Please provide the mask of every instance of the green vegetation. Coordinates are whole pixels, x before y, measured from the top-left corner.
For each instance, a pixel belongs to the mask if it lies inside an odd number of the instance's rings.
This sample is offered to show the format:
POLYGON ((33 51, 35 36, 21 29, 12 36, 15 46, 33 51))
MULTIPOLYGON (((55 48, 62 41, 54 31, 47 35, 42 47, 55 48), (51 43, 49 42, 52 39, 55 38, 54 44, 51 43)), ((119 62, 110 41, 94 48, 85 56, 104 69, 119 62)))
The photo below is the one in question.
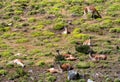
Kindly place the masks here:
POLYGON ((7 73, 7 71, 3 69, 0 69, 0 75, 6 75, 7 73))
POLYGON ((0 3, 0 60, 0 82, 10 80, 20 82, 57 82, 61 81, 62 82, 69 82, 67 79, 67 72, 63 72, 63 74, 57 74, 59 73, 53 74, 47 73, 46 71, 49 67, 53 67, 58 68, 56 62, 57 61, 65 62, 66 63, 70 63, 82 76, 84 73, 84 77, 74 82, 84 82, 88 79, 85 78, 90 78, 95 80, 95 82, 111 82, 109 81, 119 82, 118 76, 119 74, 119 70, 118 65, 120 61, 120 55, 119 57, 120 49, 120 0, 1 0, 0 3), (87 14, 87 19, 83 15, 84 11, 83 8, 88 5, 94 5, 102 17, 95 19, 91 18, 91 13, 87 14), (89 57, 88 53, 91 48, 95 53, 107 55, 108 59, 98 62, 93 62, 89 57), (75 61, 70 61, 66 60, 62 55, 57 55, 56 50, 58 49, 61 51, 60 54, 68 53, 73 55, 78 59, 75 61), (6 64, 15 59, 22 59, 25 64, 25 68, 22 68, 17 65, 13 63, 11 64, 6 64), (92 36, 92 48, 86 45, 82 45, 85 40, 89 39, 90 36, 92 36), (64 27, 68 27, 70 34, 62 35, 63 30, 64 32, 64 27), (94 75, 99 72, 102 73, 100 77, 95 78, 94 75), (19 56, 14 55, 18 52, 22 54, 19 56), (114 72, 113 69, 117 69, 114 72))
POLYGON ((91 67, 90 66, 90 64, 86 62, 80 62, 77 64, 77 68, 84 69, 91 67))

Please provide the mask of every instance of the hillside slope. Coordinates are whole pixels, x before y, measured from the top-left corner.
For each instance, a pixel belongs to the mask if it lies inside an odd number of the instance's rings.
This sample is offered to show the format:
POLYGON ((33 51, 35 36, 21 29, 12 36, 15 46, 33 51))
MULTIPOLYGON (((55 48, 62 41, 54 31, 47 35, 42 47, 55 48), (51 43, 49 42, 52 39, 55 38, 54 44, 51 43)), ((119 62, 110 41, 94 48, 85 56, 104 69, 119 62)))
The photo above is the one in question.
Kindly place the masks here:
MULTIPOLYGON (((119 57, 120 51, 120 0, 1 0, 0 3, 0 61, 1 59, 0 66, 0 81, 3 82, 7 81, 12 82, 11 80, 18 82, 67 82, 67 72, 61 75, 59 74, 50 74, 45 72, 45 68, 46 69, 54 65, 54 58, 57 53, 55 51, 60 48, 61 54, 67 53, 69 52, 78 58, 78 61, 73 62, 67 61, 62 62, 68 62, 72 64, 81 74, 89 75, 81 80, 86 80, 91 77, 96 82, 102 82, 111 80, 116 82, 115 80, 119 78, 120 79, 119 75, 120 55, 119 57), (76 46, 81 45, 87 38, 92 37, 92 41, 93 45, 92 48, 96 53, 103 54, 108 54, 108 60, 98 62, 98 63, 91 62, 87 54, 82 53, 75 50, 76 46), (101 14, 102 18, 92 19, 89 15, 86 20, 83 16, 83 9, 87 4, 95 6, 99 13, 101 14), (23 69, 16 65, 8 65, 7 63, 17 58, 22 59, 27 66, 23 69), (64 27, 68 27, 70 34, 66 35, 62 34, 64 27), (103 73, 101 77, 95 77, 92 75, 99 72, 103 73), (78 66, 82 63, 88 66, 87 70, 78 66), (28 71, 32 69, 34 73, 30 74, 28 71), (22 54, 20 56, 16 56, 17 52, 22 54), (67 22, 71 22, 70 24, 67 22)), ((84 81, 79 81, 82 82, 84 81)))

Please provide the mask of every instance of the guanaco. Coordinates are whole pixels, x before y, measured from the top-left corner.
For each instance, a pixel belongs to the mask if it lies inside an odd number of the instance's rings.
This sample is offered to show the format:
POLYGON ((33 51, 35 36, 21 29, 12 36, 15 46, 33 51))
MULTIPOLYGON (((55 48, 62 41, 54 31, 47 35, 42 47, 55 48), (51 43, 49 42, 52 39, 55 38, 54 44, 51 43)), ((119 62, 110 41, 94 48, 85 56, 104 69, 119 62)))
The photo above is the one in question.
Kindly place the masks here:
POLYGON ((91 13, 93 15, 90 17, 95 18, 95 14, 99 15, 98 16, 98 18, 102 18, 102 17, 94 6, 88 6, 84 8, 84 16, 85 16, 89 13, 91 13))
POLYGON ((70 34, 69 30, 68 32, 68 27, 64 27, 64 32, 63 30, 62 34, 70 34))
POLYGON ((62 63, 58 62, 58 66, 59 68, 62 72, 65 71, 72 70, 73 69, 72 65, 71 65, 68 63, 60 64, 62 63))
POLYGON ((93 45, 91 43, 91 37, 89 37, 89 39, 84 41, 83 44, 84 45, 88 45, 89 46, 93 45))
POLYGON ((57 69, 53 68, 51 68, 47 69, 48 72, 53 73, 59 73, 61 72, 57 69))
POLYGON ((94 61, 105 60, 107 59, 107 56, 102 54, 101 55, 99 54, 95 54, 93 55, 90 51, 89 55, 90 59, 94 61))
POLYGON ((17 59, 13 60, 13 63, 17 64, 23 67, 25 67, 25 65, 21 59, 17 59))
POLYGON ((74 61, 78 59, 71 55, 68 57, 64 59, 72 61, 74 61))

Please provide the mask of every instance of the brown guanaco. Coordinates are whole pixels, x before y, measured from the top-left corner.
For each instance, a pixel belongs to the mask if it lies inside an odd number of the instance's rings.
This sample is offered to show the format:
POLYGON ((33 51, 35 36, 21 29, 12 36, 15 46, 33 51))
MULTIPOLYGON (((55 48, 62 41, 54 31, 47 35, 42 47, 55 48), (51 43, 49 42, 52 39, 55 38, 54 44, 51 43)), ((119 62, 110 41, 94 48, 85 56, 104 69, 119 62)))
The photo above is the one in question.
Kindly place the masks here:
POLYGON ((107 55, 101 54, 92 54, 90 51, 89 54, 90 59, 94 61, 105 60, 107 59, 107 55))
POLYGON ((99 15, 98 16, 98 18, 102 18, 102 17, 94 6, 86 6, 84 9, 84 16, 85 16, 89 13, 91 13, 93 15, 90 17, 95 18, 95 14, 99 15))
POLYGON ((60 64, 60 68, 63 70, 61 71, 66 71, 74 69, 73 68, 69 63, 65 63, 61 65, 60 64))
POLYGON ((92 46, 91 45, 91 37, 89 37, 89 39, 84 41, 83 44, 84 45, 92 46))

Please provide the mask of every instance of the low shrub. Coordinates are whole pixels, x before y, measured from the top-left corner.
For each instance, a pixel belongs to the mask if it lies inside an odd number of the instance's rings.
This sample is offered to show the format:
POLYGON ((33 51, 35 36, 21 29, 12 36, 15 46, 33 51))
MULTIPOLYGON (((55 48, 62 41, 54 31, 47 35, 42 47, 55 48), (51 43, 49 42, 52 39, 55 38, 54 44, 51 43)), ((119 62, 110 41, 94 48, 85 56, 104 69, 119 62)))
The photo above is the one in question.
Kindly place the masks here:
POLYGON ((120 19, 117 19, 115 20, 114 21, 115 24, 120 24, 120 19))
POLYGON ((43 31, 43 36, 47 36, 49 38, 55 35, 53 32, 49 31, 43 31))
POLYGON ((75 66, 78 68, 82 69, 86 69, 90 67, 90 64, 87 62, 80 62, 75 66))
POLYGON ((83 14, 82 7, 77 5, 70 7, 70 10, 69 10, 73 15, 78 16, 82 16, 83 14))
POLYGON ((3 69, 0 69, 0 75, 6 75, 7 73, 7 71, 3 69))
POLYGON ((73 38, 77 39, 81 39, 84 40, 90 37, 88 36, 90 35, 80 33, 78 34, 72 34, 73 38))
POLYGON ((81 46, 77 46, 75 47, 76 51, 83 53, 88 54, 90 50, 90 47, 86 45, 79 45, 81 46))
POLYGON ((21 38, 19 39, 18 40, 17 38, 16 43, 24 43, 29 41, 29 39, 25 38, 21 38))
POLYGON ((75 28, 72 33, 74 34, 78 34, 82 32, 81 28, 75 28))
POLYGON ((30 22, 35 22, 37 20, 33 17, 32 17, 27 20, 30 22))
POLYGON ((86 31, 95 32, 99 32, 100 30, 100 25, 98 24, 93 24, 85 28, 86 31))
POLYGON ((64 28, 65 25, 66 27, 66 23, 64 22, 58 22, 57 24, 56 22, 53 28, 55 30, 60 30, 64 28))
POLYGON ((46 78, 48 82, 56 82, 54 81, 58 78, 55 76, 49 76, 46 78))
POLYGON ((58 56, 55 56, 55 61, 61 61, 65 60, 64 56, 60 55, 56 55, 58 56))
POLYGON ((113 21, 111 19, 107 19, 101 22, 103 23, 100 25, 102 25, 101 28, 111 28, 113 24, 113 21))
POLYGON ((120 82, 120 79, 119 78, 115 78, 114 81, 115 82, 120 82))
POLYGON ((4 57, 9 57, 13 55, 13 54, 10 50, 7 50, 2 52, 1 51, 0 55, 4 57))
POLYGON ((117 27, 109 29, 109 32, 116 33, 120 33, 120 27, 117 27))
POLYGON ((15 12, 13 12, 17 15, 19 15, 23 14, 23 11, 21 10, 15 10, 15 12))
POLYGON ((33 33, 31 35, 34 37, 38 37, 42 35, 43 34, 39 31, 35 32, 31 32, 33 33))
POLYGON ((43 67, 47 64, 44 63, 46 62, 41 61, 37 62, 37 65, 41 67, 43 67))
POLYGON ((40 24, 39 25, 31 27, 32 29, 41 30, 44 28, 44 25, 40 24))

